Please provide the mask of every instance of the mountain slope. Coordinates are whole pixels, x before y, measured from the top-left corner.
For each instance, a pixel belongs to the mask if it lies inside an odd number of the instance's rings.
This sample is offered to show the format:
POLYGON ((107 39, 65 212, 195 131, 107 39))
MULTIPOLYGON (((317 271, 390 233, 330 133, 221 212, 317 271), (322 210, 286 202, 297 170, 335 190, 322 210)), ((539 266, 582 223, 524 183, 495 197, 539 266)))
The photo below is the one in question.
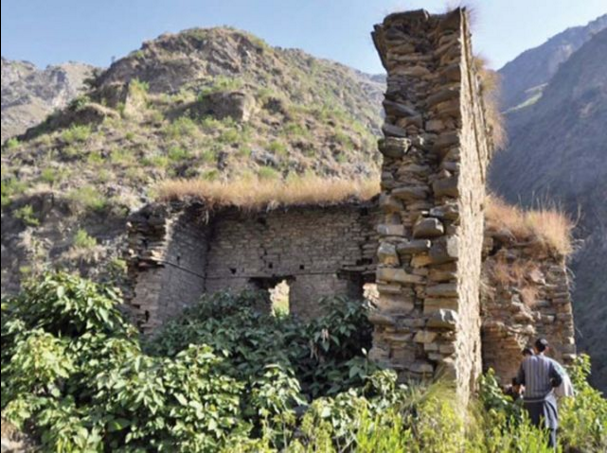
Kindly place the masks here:
POLYGON ((571 28, 552 38, 539 47, 526 51, 499 71, 503 83, 502 92, 502 105, 504 110, 509 110, 536 101, 541 94, 543 89, 556 73, 562 63, 566 61, 583 45, 597 33, 607 27, 607 14, 600 17, 586 26, 571 28))
POLYGON ((231 29, 219 28, 206 30, 197 29, 160 37, 113 65, 93 82, 90 91, 22 136, 7 143, 2 150, 2 293, 16 290, 22 276, 32 275, 51 262, 53 266, 76 268, 90 276, 110 268, 122 270, 121 253, 128 213, 154 198, 154 190, 160 181, 177 178, 211 180, 304 178, 310 174, 326 177, 363 178, 378 174, 375 132, 380 129, 383 83, 340 64, 314 58, 300 51, 273 48, 250 34, 231 29))
POLYGON ((76 63, 70 63, 57 66, 52 66, 42 70, 27 62, 10 61, 2 57, 1 88, 2 98, 2 142, 9 138, 23 133, 27 129, 41 122, 53 111, 64 107, 83 90, 85 80, 92 76, 93 68, 87 65, 76 63))
POLYGON ((607 73, 607 30, 598 33, 563 64, 546 88, 542 97, 535 105, 510 113, 507 118, 511 146, 496 157, 492 167, 492 187, 511 201, 531 205, 544 202, 557 202, 574 218, 579 218, 577 232, 582 242, 571 266, 576 276, 575 311, 581 349, 590 352, 597 365, 595 380, 603 389, 607 389, 607 349, 603 346, 607 333, 607 285, 602 270, 606 267, 607 244, 607 73))

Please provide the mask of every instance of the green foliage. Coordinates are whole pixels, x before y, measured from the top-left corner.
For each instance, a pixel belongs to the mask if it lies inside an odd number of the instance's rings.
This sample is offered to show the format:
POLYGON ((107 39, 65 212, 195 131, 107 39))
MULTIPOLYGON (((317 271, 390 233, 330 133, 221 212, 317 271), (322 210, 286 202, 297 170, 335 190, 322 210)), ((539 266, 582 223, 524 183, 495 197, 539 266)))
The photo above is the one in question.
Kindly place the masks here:
POLYGON ((565 443, 578 451, 598 453, 607 451, 607 401, 600 392, 590 386, 588 382, 588 378, 591 372, 590 357, 581 355, 569 371, 572 382, 576 392, 576 397, 564 400, 561 409, 561 435, 565 443))
POLYGON ((74 203, 77 208, 85 210, 96 211, 104 211, 107 207, 108 203, 105 197, 97 191, 99 190, 92 186, 86 186, 81 188, 73 190, 68 194, 68 198, 74 203))
POLYGON ((144 96, 149 92, 150 88, 149 82, 145 82, 138 79, 134 79, 130 81, 129 86, 129 90, 131 94, 140 95, 144 96))
POLYGON ((86 95, 82 95, 75 98, 75 99, 71 101, 68 107, 71 111, 75 112, 79 112, 83 110, 87 105, 91 103, 91 100, 89 96, 86 95))
POLYGON ((288 148, 286 144, 284 142, 280 141, 272 141, 268 146, 268 150, 274 154, 281 157, 286 157, 288 154, 288 148))
POLYGON ((25 205, 14 212, 14 217, 20 220, 27 226, 32 227, 36 227, 40 225, 40 221, 35 212, 34 213, 34 208, 30 205, 25 205))
POLYGON ((94 248, 97 244, 97 240, 89 235, 84 229, 79 229, 74 237, 73 242, 74 246, 80 249, 85 249, 85 250, 94 248))
POLYGON ((174 146, 169 149, 168 153, 168 157, 171 161, 179 163, 180 162, 187 160, 191 158, 191 153, 182 147, 174 146))
POLYGON ((243 80, 239 78, 234 78, 223 76, 217 76, 207 84, 209 85, 203 87, 200 92, 200 100, 203 100, 205 97, 215 93, 222 92, 237 91, 243 88, 244 84, 243 80))
POLYGON ((40 176, 40 180, 52 186, 60 182, 64 179, 64 173, 58 169, 50 167, 42 169, 40 176))
MULTIPOLYGON (((305 322, 264 312, 270 303, 266 295, 258 293, 208 295, 152 338, 141 339, 118 311, 121 301, 116 291, 66 274, 49 274, 37 282, 27 282, 21 295, 2 302, 2 414, 19 427, 32 427, 44 451, 71 452, 169 452, 331 453, 346 452, 371 453, 548 453, 546 433, 532 427, 519 407, 502 393, 494 373, 489 373, 480 383, 479 405, 474 412, 461 407, 453 389, 440 383, 428 387, 399 385, 394 372, 377 370, 366 359, 361 347, 371 345, 371 330, 365 305, 341 299, 324 300, 324 316, 305 322)), ((579 395, 561 404, 563 451, 605 452, 605 400, 586 383, 590 363, 583 357, 570 372, 579 395)))
POLYGON ((281 176, 279 172, 271 167, 266 166, 262 166, 257 172, 257 174, 260 179, 271 180, 275 180, 280 179, 281 176))
POLYGON ((1 184, 1 201, 2 209, 10 205, 14 197, 18 196, 25 191, 26 187, 25 183, 18 181, 16 178, 12 177, 10 178, 2 179, 1 184))
POLYGON ((12 150, 19 147, 20 145, 20 143, 18 139, 16 138, 11 138, 6 142, 5 147, 8 150, 12 150))
POLYGON ((66 145, 72 145, 85 142, 89 139, 92 133, 92 129, 90 125, 73 125, 62 133, 62 139, 66 145))
POLYGON ((193 119, 184 116, 177 119, 172 123, 166 126, 164 132, 167 138, 175 140, 177 139, 195 136, 199 131, 199 127, 193 119))

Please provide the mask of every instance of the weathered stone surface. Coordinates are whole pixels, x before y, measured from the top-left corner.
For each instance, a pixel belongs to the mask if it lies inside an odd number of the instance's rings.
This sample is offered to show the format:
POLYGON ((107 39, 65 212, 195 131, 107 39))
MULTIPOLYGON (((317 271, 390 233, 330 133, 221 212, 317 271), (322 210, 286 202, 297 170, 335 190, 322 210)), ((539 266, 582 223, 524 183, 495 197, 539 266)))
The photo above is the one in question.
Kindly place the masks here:
POLYGON ((421 277, 407 273, 404 269, 381 268, 377 272, 377 278, 379 282, 384 282, 391 283, 393 282, 407 284, 419 284, 424 283, 425 279, 421 277))
POLYGON ((417 239, 422 239, 435 238, 441 236, 445 233, 445 228, 441 221, 435 218, 425 218, 418 221, 414 227, 413 232, 413 237, 417 239))
POLYGON ((407 137, 407 132, 395 126, 389 126, 389 129, 393 128, 398 133, 386 134, 388 136, 380 142, 379 147, 380 151, 384 156, 392 158, 401 158, 408 152, 411 146, 411 141, 402 137, 407 137))
POLYGON ((380 263, 387 265, 396 266, 400 265, 400 260, 396 250, 396 246, 388 243, 382 243, 378 251, 378 256, 380 263))
POLYGON ((457 298, 459 294, 458 291, 458 285, 455 283, 448 284, 441 284, 429 286, 426 290, 426 294, 429 296, 434 297, 457 298))
POLYGON ((443 240, 439 240, 434 242, 430 251, 430 256, 435 264, 442 264, 454 261, 456 261, 459 256, 460 249, 459 248, 459 239, 456 235, 443 240))
POLYGON ((404 225, 379 225, 377 228, 378 233, 383 236, 405 236, 405 229, 404 225))
POLYGON ((459 183, 458 178, 454 177, 450 178, 437 180, 433 185, 433 188, 435 196, 440 197, 444 197, 446 196, 455 198, 459 197, 459 183))
MULTIPOLYGON (((385 123, 382 129, 384 135, 388 138, 397 138, 406 139, 409 135, 406 129, 404 129, 398 126, 387 123, 385 123)), ((403 150, 402 147, 398 149, 390 148, 385 148, 380 145, 380 150, 385 156, 389 157, 398 158, 405 154, 409 149, 403 150)), ((411 144, 409 140, 409 145, 411 144)))
POLYGON ((456 330, 459 318, 457 313, 453 310, 446 310, 444 309, 437 312, 429 319, 427 324, 428 328, 430 328, 456 330))
POLYGON ((429 331, 419 331, 415 336, 414 341, 417 343, 433 343, 436 339, 438 337, 438 333, 429 331))
POLYGON ((410 255, 427 252, 431 249, 432 242, 428 240, 414 240, 400 243, 397 246, 397 251, 399 255, 410 255))
POLYGON ((393 196, 399 199, 407 201, 421 200, 425 200, 428 196, 429 192, 427 187, 419 186, 408 186, 406 187, 402 187, 395 189, 392 193, 393 196))
POLYGON ((459 302, 457 298, 426 298, 424 301, 424 315, 431 315, 436 313, 444 309, 450 310, 457 311, 459 307, 459 302))

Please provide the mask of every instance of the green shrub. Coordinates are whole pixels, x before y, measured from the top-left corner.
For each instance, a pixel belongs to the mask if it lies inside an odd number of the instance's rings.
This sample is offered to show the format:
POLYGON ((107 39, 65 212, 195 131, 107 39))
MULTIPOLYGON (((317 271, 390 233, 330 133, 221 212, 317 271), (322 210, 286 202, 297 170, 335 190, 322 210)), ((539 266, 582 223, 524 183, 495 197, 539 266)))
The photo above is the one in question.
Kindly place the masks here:
POLYGON ((150 88, 150 84, 148 82, 142 81, 139 79, 134 79, 130 81, 129 86, 129 90, 131 94, 141 95, 145 95, 149 92, 150 88))
POLYGON ((11 138, 6 142, 5 147, 6 149, 11 150, 19 147, 20 145, 20 143, 18 139, 16 138, 11 138))
POLYGON ((62 133, 62 139, 66 145, 72 145, 85 142, 89 139, 92 133, 92 129, 90 125, 73 125, 62 133))
POLYGON ((578 451, 597 453, 607 451, 607 401, 601 393, 589 385, 588 380, 591 372, 590 357, 581 355, 569 371, 576 393, 576 397, 565 399, 561 406, 561 427, 560 434, 564 444, 578 451))
POLYGON ((177 146, 174 146, 169 149, 168 153, 168 157, 171 161, 179 163, 180 162, 187 160, 191 158, 191 153, 185 149, 177 146))
POLYGON ((84 229, 79 229, 74 237, 73 242, 74 246, 80 249, 90 249, 94 248, 97 244, 97 240, 89 235, 84 229))
POLYGON ((13 177, 1 180, 1 203, 3 209, 12 203, 13 198, 21 194, 25 191, 26 187, 25 183, 18 181, 16 178, 13 177))
POLYGON ((83 110, 87 105, 91 103, 91 100, 89 96, 85 95, 81 95, 76 98, 70 102, 68 108, 74 112, 79 112, 83 110))
POLYGON ((287 145, 283 142, 279 141, 272 141, 268 146, 268 150, 274 154, 281 157, 286 157, 288 154, 288 149, 287 145))
POLYGON ((260 179, 267 180, 275 180, 280 179, 281 175, 278 171, 270 167, 265 166, 258 169, 257 174, 260 179))
POLYGON ((183 116, 177 119, 173 122, 167 125, 164 130, 164 133, 167 138, 174 140, 186 137, 192 137, 199 132, 199 128, 195 121, 188 117, 183 116))
POLYGON ((106 209, 108 205, 107 199, 93 186, 87 186, 71 191, 68 195, 68 197, 77 208, 85 210, 96 211, 102 211, 106 209))
POLYGON ((209 82, 207 86, 203 87, 200 92, 200 98, 201 100, 205 97, 215 93, 220 92, 237 91, 243 88, 244 84, 244 80, 237 78, 233 78, 222 76, 218 76, 209 82))
MULTIPOLYGON (((372 329, 365 304, 339 299, 324 300, 324 315, 308 322, 267 313, 268 295, 258 293, 210 295, 169 323, 153 338, 141 338, 125 320, 118 308, 122 302, 117 291, 65 274, 50 274, 25 284, 21 294, 2 302, 2 414, 19 427, 30 427, 44 451, 86 452, 99 451, 134 452, 138 451, 288 453, 344 452, 373 453, 549 453, 545 432, 532 428, 520 407, 502 393, 493 372, 481 380, 478 407, 470 412, 460 406, 453 388, 439 382, 428 387, 398 384, 395 372, 378 370, 367 361, 361 348, 370 346, 372 329)), ((564 451, 604 452, 605 400, 586 383, 590 363, 583 357, 570 372, 579 394, 575 400, 566 400, 562 407, 564 451)))
POLYGON ((21 220, 26 226, 35 227, 40 226, 40 220, 36 215, 32 206, 30 205, 26 205, 14 212, 14 218, 21 220))
POLYGON ((46 183, 52 186, 60 182, 64 179, 64 172, 58 169, 50 167, 47 167, 41 171, 40 178, 41 181, 46 183))

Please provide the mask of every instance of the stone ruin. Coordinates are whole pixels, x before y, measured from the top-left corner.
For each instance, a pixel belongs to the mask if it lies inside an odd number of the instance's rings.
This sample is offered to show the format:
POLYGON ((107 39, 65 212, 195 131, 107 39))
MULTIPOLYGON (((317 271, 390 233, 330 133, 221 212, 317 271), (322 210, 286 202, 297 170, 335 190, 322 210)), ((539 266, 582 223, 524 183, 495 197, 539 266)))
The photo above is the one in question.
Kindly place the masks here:
POLYGON ((506 383, 513 377, 520 362, 522 348, 539 335, 549 338, 556 358, 567 363, 576 354, 569 278, 565 257, 538 251, 536 244, 518 244, 509 234, 485 226, 486 180, 492 145, 485 113, 481 81, 475 67, 465 9, 442 15, 430 15, 424 10, 390 15, 372 34, 389 79, 384 103, 386 119, 379 148, 384 158, 381 176, 381 195, 369 202, 350 202, 321 206, 293 206, 254 212, 228 207, 210 210, 201 202, 168 203, 148 206, 131 219, 129 269, 132 285, 130 305, 141 329, 149 333, 209 292, 251 289, 269 290, 282 282, 289 286, 290 313, 301 318, 313 318, 322 310, 319 300, 324 296, 342 295, 362 299, 365 285, 375 283, 378 295, 371 321, 375 326, 374 345, 369 357, 397 371, 402 380, 443 378, 453 381, 462 400, 467 400, 483 370, 493 368, 506 383), (515 267, 523 274, 518 280, 502 277, 515 267))

